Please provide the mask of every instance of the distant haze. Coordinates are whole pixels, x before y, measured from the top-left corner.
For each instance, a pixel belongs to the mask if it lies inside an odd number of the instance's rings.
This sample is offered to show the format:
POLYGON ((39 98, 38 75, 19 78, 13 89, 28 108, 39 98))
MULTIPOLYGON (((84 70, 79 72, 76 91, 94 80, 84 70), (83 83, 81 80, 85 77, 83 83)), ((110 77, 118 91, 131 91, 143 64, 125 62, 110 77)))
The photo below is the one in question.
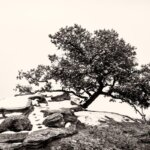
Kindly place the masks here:
POLYGON ((39 0, 0 0, 0 98, 8 96, 13 93, 13 87, 15 89, 17 72, 21 69, 26 70, 35 67, 39 64, 49 64, 47 57, 48 54, 53 52, 56 48, 50 43, 50 39, 48 38, 48 34, 57 32, 59 28, 71 25, 75 23, 79 24, 83 27, 87 28, 87 30, 91 31, 98 29, 112 29, 112 28, 118 32, 120 36, 124 38, 127 43, 128 41, 132 45, 137 47, 137 61, 141 64, 150 62, 149 56, 150 56, 150 0, 43 0, 45 1, 39 0))

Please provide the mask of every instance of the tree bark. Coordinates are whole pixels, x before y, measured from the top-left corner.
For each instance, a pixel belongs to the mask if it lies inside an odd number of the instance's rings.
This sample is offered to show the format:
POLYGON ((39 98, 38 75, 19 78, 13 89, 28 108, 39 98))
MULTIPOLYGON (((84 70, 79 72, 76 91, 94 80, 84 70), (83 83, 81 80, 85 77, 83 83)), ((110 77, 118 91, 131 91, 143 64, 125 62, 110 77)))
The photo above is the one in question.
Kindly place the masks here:
POLYGON ((89 108, 88 107, 102 92, 102 89, 104 88, 101 87, 97 90, 98 91, 94 93, 82 106, 81 104, 81 107, 85 108, 89 108))

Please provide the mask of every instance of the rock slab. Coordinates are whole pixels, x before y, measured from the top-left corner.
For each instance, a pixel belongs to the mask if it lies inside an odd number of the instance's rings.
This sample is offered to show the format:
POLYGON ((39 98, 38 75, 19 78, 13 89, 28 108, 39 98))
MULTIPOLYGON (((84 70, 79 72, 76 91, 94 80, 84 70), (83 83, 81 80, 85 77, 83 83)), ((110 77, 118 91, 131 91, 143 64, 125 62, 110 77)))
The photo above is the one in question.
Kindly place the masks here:
POLYGON ((28 135, 26 139, 24 140, 23 144, 25 147, 34 148, 38 148, 46 146, 47 143, 51 141, 53 141, 57 139, 64 138, 62 137, 67 137, 77 133, 77 130, 73 129, 57 128, 46 128, 48 129, 44 129, 37 131, 35 131, 28 135))
POLYGON ((27 137, 28 133, 29 132, 23 132, 25 133, 21 132, 23 133, 1 133, 0 136, 0 143, 8 143, 6 142, 10 143, 17 142, 21 142, 27 137))

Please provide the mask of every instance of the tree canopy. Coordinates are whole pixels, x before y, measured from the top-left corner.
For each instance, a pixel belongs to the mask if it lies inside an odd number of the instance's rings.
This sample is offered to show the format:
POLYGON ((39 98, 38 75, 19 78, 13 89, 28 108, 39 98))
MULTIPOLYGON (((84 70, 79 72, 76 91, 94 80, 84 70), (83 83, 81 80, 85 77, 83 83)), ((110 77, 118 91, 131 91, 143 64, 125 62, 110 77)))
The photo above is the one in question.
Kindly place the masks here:
POLYGON ((32 69, 26 72, 20 70, 17 78, 20 79, 25 78, 29 82, 30 86, 17 85, 16 88, 21 93, 34 93, 38 91, 44 92, 45 91, 49 92, 53 90, 51 81, 54 80, 60 83, 61 88, 56 91, 66 91, 71 93, 83 99, 84 103, 83 102, 82 107, 86 108, 100 95, 109 96, 115 99, 120 99, 124 102, 134 105, 138 105, 142 107, 148 107, 150 98, 150 65, 145 65, 138 69, 137 68, 136 56, 135 47, 124 41, 121 37, 120 39, 118 33, 114 30, 97 30, 91 33, 84 28, 76 24, 73 26, 67 26, 61 29, 54 34, 50 34, 49 37, 51 41, 57 48, 57 50, 63 52, 59 55, 54 54, 48 56, 50 62, 50 66, 40 65, 36 69, 32 69), (39 86, 40 83, 43 83, 42 87, 41 87, 35 92, 31 85, 39 86))

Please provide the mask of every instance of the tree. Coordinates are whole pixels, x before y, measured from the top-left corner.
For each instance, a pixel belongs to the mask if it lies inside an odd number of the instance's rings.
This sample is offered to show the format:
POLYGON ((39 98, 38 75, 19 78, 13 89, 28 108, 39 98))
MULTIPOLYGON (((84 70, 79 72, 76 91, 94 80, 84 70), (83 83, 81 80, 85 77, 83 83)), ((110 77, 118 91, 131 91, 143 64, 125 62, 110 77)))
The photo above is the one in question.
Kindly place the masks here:
MULTIPOLYGON (((34 93, 38 91, 66 91, 75 95, 83 99, 84 103, 81 107, 87 108, 99 95, 110 96, 116 99, 120 99, 124 102, 131 104, 137 104, 141 106, 148 106, 146 98, 144 103, 137 97, 142 93, 132 93, 132 87, 134 87, 138 92, 138 88, 132 83, 137 83, 138 85, 143 82, 139 76, 144 74, 143 70, 146 69, 146 66, 141 69, 142 70, 137 70, 136 66, 138 65, 135 58, 136 54, 135 47, 125 42, 121 37, 120 39, 117 32, 113 30, 97 30, 91 33, 85 29, 80 26, 76 24, 73 26, 62 28, 56 33, 54 35, 50 34, 49 36, 53 44, 61 51, 61 55, 49 55, 50 64, 49 66, 39 65, 36 69, 32 69, 27 72, 20 71, 17 78, 20 79, 25 78, 32 85, 39 86, 39 83, 45 83, 39 90, 32 92, 30 87, 27 88, 29 93, 34 93), (52 79, 60 83, 61 89, 55 90, 52 89, 51 82, 52 79), (128 92, 129 89, 131 92, 128 92)), ((26 87, 23 92, 20 85, 17 85, 17 89, 22 93, 26 93, 26 87)))

